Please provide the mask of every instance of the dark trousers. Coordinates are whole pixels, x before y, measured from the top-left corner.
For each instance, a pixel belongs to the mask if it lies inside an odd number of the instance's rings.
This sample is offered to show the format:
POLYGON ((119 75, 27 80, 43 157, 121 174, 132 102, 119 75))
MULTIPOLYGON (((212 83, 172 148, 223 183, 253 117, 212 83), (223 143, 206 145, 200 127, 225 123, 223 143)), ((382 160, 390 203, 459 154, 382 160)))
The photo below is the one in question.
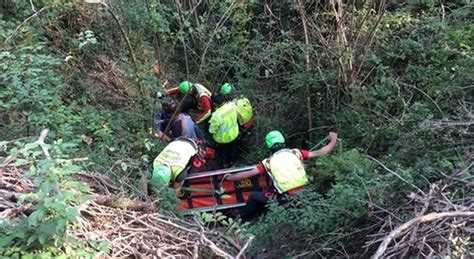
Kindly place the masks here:
POLYGON ((248 154, 251 150, 251 146, 254 141, 253 137, 254 137, 252 133, 251 128, 249 129, 241 129, 241 132, 239 138, 239 150, 248 154))
POLYGON ((245 206, 240 209, 240 215, 243 220, 246 221, 255 216, 260 214, 264 211, 265 207, 268 202, 272 197, 276 197, 278 204, 282 205, 288 202, 288 198, 286 194, 276 194, 272 192, 265 192, 251 192, 248 200, 247 201, 245 206))
POLYGON ((224 144, 217 144, 216 149, 216 151, 223 166, 229 166, 238 158, 239 154, 239 146, 238 140, 237 140, 232 141, 232 142, 224 144))

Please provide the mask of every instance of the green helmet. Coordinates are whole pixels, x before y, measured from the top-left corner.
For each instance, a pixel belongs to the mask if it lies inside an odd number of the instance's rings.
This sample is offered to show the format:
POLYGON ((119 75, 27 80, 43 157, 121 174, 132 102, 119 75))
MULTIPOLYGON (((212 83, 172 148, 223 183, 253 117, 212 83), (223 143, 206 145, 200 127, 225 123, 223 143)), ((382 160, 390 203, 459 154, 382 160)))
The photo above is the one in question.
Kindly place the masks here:
POLYGON ((275 144, 280 143, 282 144, 286 142, 285 141, 283 134, 279 131, 277 131, 275 130, 268 133, 265 138, 265 141, 268 148, 272 148, 275 144))
POLYGON ((184 81, 180 83, 178 88, 179 90, 182 94, 186 94, 191 88, 191 83, 188 81, 184 81))
POLYGON ((171 179, 171 171, 169 167, 164 165, 159 165, 158 167, 154 168, 152 173, 151 182, 153 185, 164 186, 168 185, 171 179))
POLYGON ((226 95, 230 94, 233 90, 233 86, 229 83, 224 83, 220 88, 219 92, 222 94, 226 95))

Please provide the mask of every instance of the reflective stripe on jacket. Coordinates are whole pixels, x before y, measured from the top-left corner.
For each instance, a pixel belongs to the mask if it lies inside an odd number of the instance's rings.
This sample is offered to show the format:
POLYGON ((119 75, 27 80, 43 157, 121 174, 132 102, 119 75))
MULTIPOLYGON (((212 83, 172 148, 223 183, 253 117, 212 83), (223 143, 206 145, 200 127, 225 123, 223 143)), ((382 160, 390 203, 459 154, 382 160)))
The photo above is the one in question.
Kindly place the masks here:
POLYGON ((265 168, 269 174, 273 182, 275 189, 280 193, 284 193, 289 190, 303 186, 308 183, 306 172, 303 166, 303 157, 301 153, 298 149, 282 149, 273 154, 270 158, 263 160, 262 163, 265 168))
POLYGON ((198 151, 194 145, 189 142, 185 140, 178 140, 173 141, 166 146, 163 150, 155 159, 153 163, 156 168, 160 164, 165 164, 171 167, 172 174, 172 178, 173 180, 183 171, 190 160, 198 151))
POLYGON ((197 124, 199 124, 207 120, 211 115, 212 103, 211 99, 212 93, 205 87, 202 84, 194 83, 193 86, 196 90, 195 93, 195 97, 197 101, 197 104, 198 108, 203 112, 195 119, 197 124), (207 99, 209 103, 209 107, 204 107, 202 104, 202 98, 207 98, 207 99))
POLYGON ((213 139, 218 143, 222 144, 229 143, 238 138, 239 130, 236 105, 231 102, 225 104, 216 110, 211 116, 209 128, 209 132, 213 135, 213 139))
POLYGON ((205 87, 201 84, 197 83, 193 83, 192 85, 196 90, 197 99, 198 99, 203 96, 206 96, 210 98, 212 95, 212 93, 205 87))

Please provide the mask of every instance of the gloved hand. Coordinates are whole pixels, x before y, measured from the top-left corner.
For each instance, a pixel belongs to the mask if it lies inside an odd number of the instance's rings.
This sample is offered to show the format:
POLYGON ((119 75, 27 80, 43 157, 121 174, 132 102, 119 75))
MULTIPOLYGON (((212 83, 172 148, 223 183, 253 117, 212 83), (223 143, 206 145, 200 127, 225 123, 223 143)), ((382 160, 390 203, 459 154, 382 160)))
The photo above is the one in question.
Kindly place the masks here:
POLYGON ((165 96, 164 95, 161 91, 157 91, 155 94, 155 98, 157 99, 161 99, 165 96))

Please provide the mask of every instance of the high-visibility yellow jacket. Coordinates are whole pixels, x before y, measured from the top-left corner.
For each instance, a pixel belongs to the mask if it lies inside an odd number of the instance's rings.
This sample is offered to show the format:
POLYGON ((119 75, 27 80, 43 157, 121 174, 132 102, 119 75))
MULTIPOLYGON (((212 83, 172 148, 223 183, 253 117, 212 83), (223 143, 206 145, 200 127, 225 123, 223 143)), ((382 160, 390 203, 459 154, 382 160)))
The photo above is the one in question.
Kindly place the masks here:
POLYGON ((159 165, 164 164, 170 167, 172 174, 172 179, 175 180, 178 175, 184 170, 189 162, 193 156, 197 154, 198 150, 196 145, 186 140, 178 139, 168 144, 163 150, 155 159, 153 163, 154 168, 157 168, 159 165))
POLYGON ((223 105, 216 110, 211 116, 210 122, 209 131, 212 135, 214 140, 218 143, 222 144, 229 143, 237 139, 239 132, 239 128, 237 116, 237 110, 236 106, 232 101, 223 105))
POLYGON ((236 104, 237 110, 239 123, 240 125, 244 125, 246 124, 252 119, 253 115, 253 109, 250 102, 248 98, 244 97, 240 97, 235 99, 232 101, 236 104))
POLYGON ((300 187, 306 185, 308 181, 307 175, 302 162, 303 156, 298 149, 281 149, 275 153, 269 158, 262 161, 263 166, 264 166, 272 180, 275 188, 279 193, 284 193, 292 189, 300 187))

